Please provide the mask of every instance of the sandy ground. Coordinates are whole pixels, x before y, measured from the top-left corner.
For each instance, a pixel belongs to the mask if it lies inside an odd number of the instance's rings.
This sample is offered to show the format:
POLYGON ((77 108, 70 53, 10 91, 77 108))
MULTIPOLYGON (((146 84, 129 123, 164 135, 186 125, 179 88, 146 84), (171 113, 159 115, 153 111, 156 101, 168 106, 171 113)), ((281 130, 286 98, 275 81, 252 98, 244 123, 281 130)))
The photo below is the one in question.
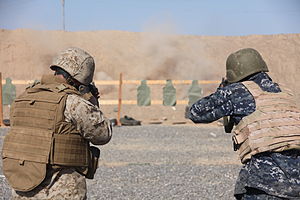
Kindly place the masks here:
MULTIPOLYGON (((257 49, 263 56, 270 70, 270 74, 274 80, 285 84, 292 89, 300 101, 300 84, 298 84, 298 76, 300 72, 300 34, 257 35, 241 36, 203 36, 170 34, 155 32, 145 32, 141 33, 118 31, 65 32, 61 31, 38 31, 22 29, 16 30, 6 30, 0 29, 0 70, 3 78, 10 77, 14 80, 31 80, 40 79, 41 75, 50 72, 48 67, 54 55, 69 46, 75 46, 83 48, 95 57, 96 63, 95 80, 118 80, 121 71, 125 80, 157 79, 200 80, 220 80, 225 74, 225 62, 228 55, 239 49, 249 47, 257 49)), ((175 116, 183 116, 184 112, 181 105, 176 106, 176 111, 157 105, 152 108, 137 108, 137 106, 124 106, 122 115, 126 114, 140 119, 148 121, 152 118, 164 118, 171 119, 175 116), (154 112, 156 116, 144 118, 154 112)), ((101 99, 117 99, 118 95, 117 86, 100 86, 101 99)), ((124 85, 123 98, 129 100, 136 100, 136 85, 124 85)), ((151 90, 152 99, 161 100, 163 85, 152 85, 151 90)), ((184 85, 176 86, 178 100, 187 100, 187 92, 188 86, 184 85)), ((202 85, 205 96, 214 91, 216 84, 202 85)), ((117 116, 113 110, 116 106, 103 106, 103 110, 112 118, 117 116)), ((24 89, 25 85, 17 85, 18 95, 24 89)), ((9 116, 7 111, 4 116, 9 116)))

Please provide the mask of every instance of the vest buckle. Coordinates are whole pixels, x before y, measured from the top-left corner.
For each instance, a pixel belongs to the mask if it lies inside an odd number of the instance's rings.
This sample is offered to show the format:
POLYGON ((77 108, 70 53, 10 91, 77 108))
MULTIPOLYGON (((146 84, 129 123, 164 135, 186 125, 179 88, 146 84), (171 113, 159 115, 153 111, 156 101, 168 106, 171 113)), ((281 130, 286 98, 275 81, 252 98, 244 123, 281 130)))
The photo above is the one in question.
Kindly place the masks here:
POLYGON ((28 103, 31 105, 33 105, 35 102, 35 100, 32 100, 28 103))

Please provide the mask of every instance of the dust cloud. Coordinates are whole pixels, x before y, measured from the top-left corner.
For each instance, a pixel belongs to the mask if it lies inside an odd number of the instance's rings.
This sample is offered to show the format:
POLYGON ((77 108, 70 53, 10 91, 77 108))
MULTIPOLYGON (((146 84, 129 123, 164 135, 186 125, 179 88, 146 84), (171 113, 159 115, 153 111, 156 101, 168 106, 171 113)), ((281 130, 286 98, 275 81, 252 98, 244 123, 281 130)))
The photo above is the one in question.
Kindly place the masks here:
POLYGON ((159 24, 153 23, 145 27, 141 38, 139 47, 141 53, 141 57, 147 58, 150 62, 150 66, 144 70, 145 79, 203 79, 210 76, 211 69, 213 61, 209 59, 205 56, 205 41, 198 40, 197 42, 188 40, 188 36, 185 37, 178 34, 176 30, 176 26, 170 21, 166 21, 159 24))

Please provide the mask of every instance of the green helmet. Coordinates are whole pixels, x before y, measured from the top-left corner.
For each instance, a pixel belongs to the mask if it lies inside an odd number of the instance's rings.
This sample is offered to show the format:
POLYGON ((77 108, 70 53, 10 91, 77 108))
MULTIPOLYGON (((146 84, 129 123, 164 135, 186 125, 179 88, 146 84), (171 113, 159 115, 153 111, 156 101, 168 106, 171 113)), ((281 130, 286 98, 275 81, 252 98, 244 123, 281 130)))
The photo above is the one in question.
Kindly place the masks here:
POLYGON ((232 83, 237 82, 243 79, 252 74, 259 72, 267 72, 269 71, 267 66, 265 62, 259 52, 254 49, 250 48, 245 48, 233 53, 228 56, 226 63, 226 76, 229 83, 232 83))
POLYGON ((95 68, 95 65, 93 57, 85 51, 79 48, 73 47, 71 47, 63 51, 55 58, 50 66, 51 69, 54 70, 58 67, 64 70, 70 74, 70 76, 78 81, 83 84, 86 85, 90 84, 92 82, 95 68))

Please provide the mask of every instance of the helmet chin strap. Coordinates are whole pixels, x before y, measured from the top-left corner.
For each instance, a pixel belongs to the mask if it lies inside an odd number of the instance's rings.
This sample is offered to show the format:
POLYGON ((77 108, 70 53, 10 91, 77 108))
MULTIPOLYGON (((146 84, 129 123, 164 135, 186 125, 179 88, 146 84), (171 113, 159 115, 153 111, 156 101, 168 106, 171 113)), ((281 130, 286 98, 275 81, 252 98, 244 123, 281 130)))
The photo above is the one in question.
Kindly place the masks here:
POLYGON ((85 94, 90 92, 90 88, 87 86, 83 85, 79 85, 78 90, 81 94, 85 94))
POLYGON ((59 67, 58 66, 55 70, 54 76, 55 75, 62 75, 65 79, 68 84, 74 87, 79 91, 79 88, 82 84, 71 77, 71 75, 67 72, 59 67))
POLYGON ((61 68, 59 67, 57 67, 54 69, 55 71, 54 75, 62 75, 68 84, 74 87, 83 95, 88 93, 90 92, 97 100, 99 97, 99 92, 95 85, 92 83, 88 85, 85 85, 81 83, 75 79, 67 72, 61 68))

